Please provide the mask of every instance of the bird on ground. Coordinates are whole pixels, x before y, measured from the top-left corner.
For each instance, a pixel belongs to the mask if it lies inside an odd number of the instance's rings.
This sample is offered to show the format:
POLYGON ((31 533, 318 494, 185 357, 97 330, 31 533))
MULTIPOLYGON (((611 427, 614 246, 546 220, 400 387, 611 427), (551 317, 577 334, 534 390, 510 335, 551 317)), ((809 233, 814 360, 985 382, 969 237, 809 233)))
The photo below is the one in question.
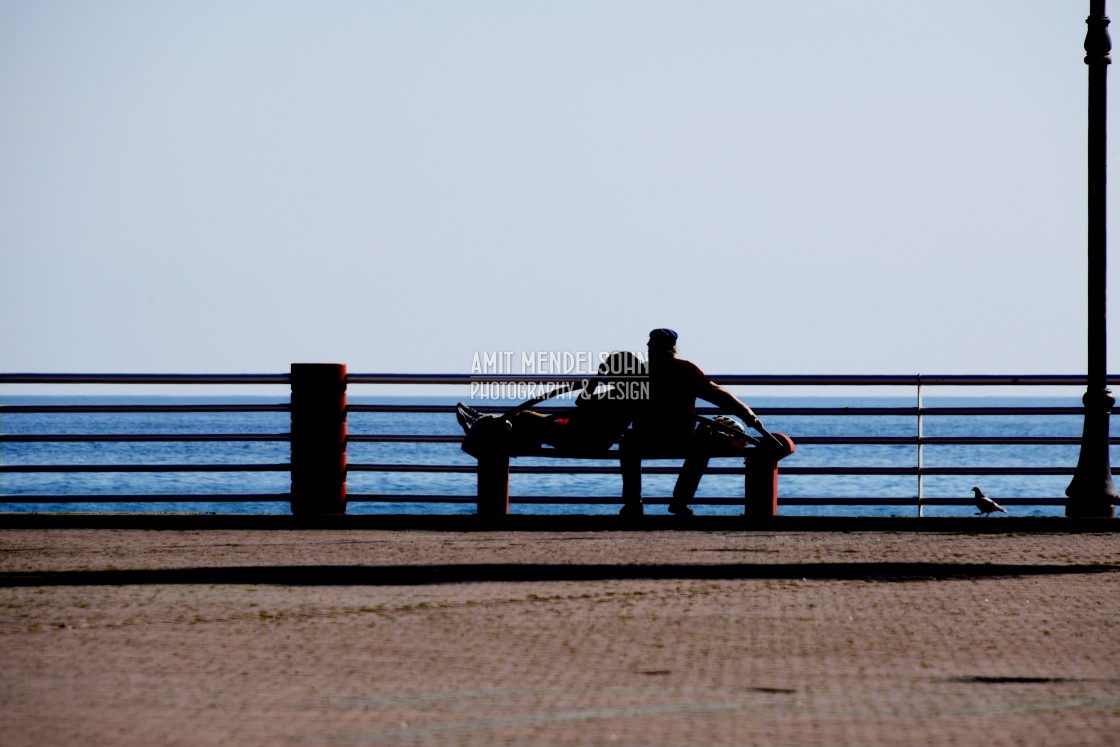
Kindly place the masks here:
POLYGON ((1008 513, 1007 509, 1001 506, 983 493, 979 487, 973 487, 975 505, 979 510, 978 515, 989 516, 992 512, 999 511, 1004 513, 1008 513))

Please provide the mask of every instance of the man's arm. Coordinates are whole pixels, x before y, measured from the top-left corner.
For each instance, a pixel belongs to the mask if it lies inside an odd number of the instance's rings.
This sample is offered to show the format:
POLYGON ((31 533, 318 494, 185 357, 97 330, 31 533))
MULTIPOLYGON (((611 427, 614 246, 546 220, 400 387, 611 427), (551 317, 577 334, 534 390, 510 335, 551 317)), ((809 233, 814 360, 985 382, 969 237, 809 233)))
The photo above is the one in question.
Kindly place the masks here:
POLYGON ((739 417, 750 427, 754 428, 761 425, 761 421, 749 407, 728 390, 709 380, 706 387, 697 394, 700 398, 739 417))

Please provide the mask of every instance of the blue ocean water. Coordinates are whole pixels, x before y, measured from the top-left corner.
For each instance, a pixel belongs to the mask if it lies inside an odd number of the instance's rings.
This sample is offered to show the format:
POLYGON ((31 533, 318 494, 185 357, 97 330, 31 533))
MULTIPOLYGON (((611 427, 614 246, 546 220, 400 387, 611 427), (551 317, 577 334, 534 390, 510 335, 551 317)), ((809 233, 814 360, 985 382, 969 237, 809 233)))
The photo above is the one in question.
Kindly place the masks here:
MULTIPOLYGON (((0 473, 0 511, 139 511, 143 512, 288 513, 289 475, 285 472, 112 472, 0 473), (220 502, 188 501, 155 502, 19 503, 3 500, 28 495, 161 495, 230 494, 277 494, 277 500, 220 502)), ((275 464, 289 461, 288 442, 0 442, 0 464, 275 464)), ((117 434, 286 433, 290 426, 288 413, 8 413, 0 413, 0 434, 117 434)), ((438 495, 472 497, 476 488, 474 474, 351 471, 347 488, 351 495, 392 496, 400 500, 351 501, 348 513, 474 513, 473 503, 427 503, 408 500, 415 496, 438 495)), ((925 436, 1081 436, 1081 415, 925 416, 922 427, 925 436)), ((984 446, 924 445, 922 456, 925 467, 1032 466, 1073 467, 1079 454, 1077 445, 984 446)), ((462 435, 451 409, 457 397, 351 398, 351 403, 440 405, 449 409, 436 413, 350 413, 349 434, 462 435)), ((807 436, 914 436, 918 420, 912 415, 841 416, 815 415, 765 415, 768 428, 799 438, 807 436)), ((812 497, 916 497, 919 482, 916 476, 781 475, 779 498, 812 497)), ((974 484, 993 497, 1062 497, 1069 482, 1068 475, 1038 476, 924 476, 923 496, 967 498, 974 484)), ((918 463, 915 445, 807 445, 782 463, 783 468, 835 466, 913 467, 918 463)), ((348 452, 350 464, 475 464, 455 443, 351 443, 348 452)), ((510 479, 512 496, 619 496, 619 475, 513 474, 510 479)), ((285 399, 253 397, 4 397, 3 404, 116 404, 285 403, 285 399)), ((760 397, 751 399, 755 409, 799 407, 912 407, 912 397, 760 397)), ((980 406, 1077 407, 1077 398, 926 397, 925 407, 980 406)), ((784 515, 915 515, 914 506, 782 506, 784 515)), ((741 476, 708 474, 702 481, 698 498, 742 496, 741 476)), ((513 513, 615 513, 617 505, 512 504, 513 513)), ((674 478, 670 475, 648 475, 644 479, 645 496, 669 496, 674 478)), ((1062 506, 1014 506, 1013 515, 1062 515, 1062 506)), ((925 506, 925 516, 973 514, 969 506, 925 506)), ((698 514, 742 514, 742 505, 698 505, 698 514)), ((524 459, 519 464, 547 463, 524 459)))

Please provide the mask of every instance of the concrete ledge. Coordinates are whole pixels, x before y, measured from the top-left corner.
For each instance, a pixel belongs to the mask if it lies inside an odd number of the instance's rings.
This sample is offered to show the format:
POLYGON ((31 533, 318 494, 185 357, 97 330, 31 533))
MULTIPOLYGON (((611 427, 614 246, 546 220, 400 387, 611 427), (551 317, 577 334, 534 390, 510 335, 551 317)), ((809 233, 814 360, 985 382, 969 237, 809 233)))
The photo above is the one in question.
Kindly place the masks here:
POLYGON ((0 513, 0 529, 79 529, 214 530, 228 529, 243 530, 355 529, 451 532, 493 531, 543 532, 684 531, 706 532, 755 531, 854 532, 861 531, 963 533, 1120 533, 1120 519, 1076 519, 1061 517, 791 517, 755 518, 727 516, 698 516, 685 519, 663 515, 647 516, 634 520, 609 515, 509 516, 489 520, 473 515, 350 515, 313 517, 285 515, 70 513, 0 513))

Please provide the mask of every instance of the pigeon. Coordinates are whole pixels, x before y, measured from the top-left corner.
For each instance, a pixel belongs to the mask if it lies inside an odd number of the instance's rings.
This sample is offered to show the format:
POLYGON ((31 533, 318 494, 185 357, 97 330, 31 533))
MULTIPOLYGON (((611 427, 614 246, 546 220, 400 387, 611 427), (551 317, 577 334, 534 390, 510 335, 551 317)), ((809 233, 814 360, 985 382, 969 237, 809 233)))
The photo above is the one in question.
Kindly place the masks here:
POLYGON ((979 510, 978 515, 989 516, 992 512, 999 511, 1007 514, 1008 510, 999 505, 990 498, 984 495, 982 491, 977 486, 972 488, 975 495, 974 500, 975 505, 979 510))

